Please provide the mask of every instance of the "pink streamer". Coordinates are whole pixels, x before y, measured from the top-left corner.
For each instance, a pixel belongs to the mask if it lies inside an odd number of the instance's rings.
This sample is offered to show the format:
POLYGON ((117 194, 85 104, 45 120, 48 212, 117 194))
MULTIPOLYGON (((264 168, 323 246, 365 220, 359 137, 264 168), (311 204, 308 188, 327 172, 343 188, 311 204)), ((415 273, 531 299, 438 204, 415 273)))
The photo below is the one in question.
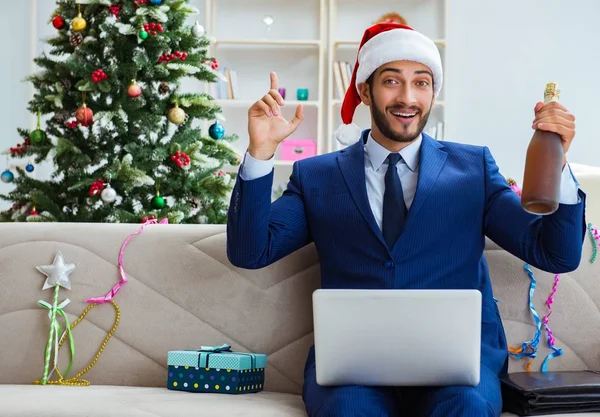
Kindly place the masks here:
POLYGON ((555 343, 555 339, 552 332, 548 326, 549 320, 550 314, 551 316, 552 311, 551 307, 554 301, 554 297, 557 291, 558 286, 559 282, 559 274, 556 274, 554 282, 551 293, 546 302, 548 308, 548 312, 543 318, 543 323, 547 331, 548 335, 548 344, 552 347, 555 343))
POLYGON ((119 265, 121 280, 113 287, 109 293, 102 297, 95 298, 91 298, 86 300, 87 303, 94 303, 101 304, 110 302, 120 289, 123 286, 127 283, 128 279, 123 267, 123 256, 125 248, 133 237, 142 233, 145 227, 150 224, 168 224, 168 219, 165 218, 159 222, 155 219, 152 219, 145 222, 139 230, 129 235, 124 242, 121 248, 119 256, 119 265))

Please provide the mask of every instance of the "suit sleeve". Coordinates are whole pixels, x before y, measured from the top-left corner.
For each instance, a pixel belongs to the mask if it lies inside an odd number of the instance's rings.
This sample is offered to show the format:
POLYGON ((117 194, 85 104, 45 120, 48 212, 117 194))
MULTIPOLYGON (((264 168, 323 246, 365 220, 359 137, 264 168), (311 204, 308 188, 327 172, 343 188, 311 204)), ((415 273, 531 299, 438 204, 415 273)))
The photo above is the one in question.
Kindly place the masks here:
POLYGON ((235 266, 248 269, 258 269, 271 264, 312 242, 305 210, 298 163, 295 163, 287 188, 281 197, 271 204, 271 194, 274 174, 273 170, 267 175, 248 181, 238 176, 232 195, 228 214, 227 235, 227 252, 230 262, 235 266))
POLYGON ((485 203, 483 224, 484 234, 504 249, 536 268, 552 273, 566 273, 578 268, 581 258, 583 242, 586 233, 585 210, 585 192, 578 190, 579 201, 575 204, 559 204, 558 210, 552 214, 544 216, 529 214, 521 207, 520 198, 509 186, 506 180, 500 173, 497 164, 486 146, 483 150, 485 173, 485 203))

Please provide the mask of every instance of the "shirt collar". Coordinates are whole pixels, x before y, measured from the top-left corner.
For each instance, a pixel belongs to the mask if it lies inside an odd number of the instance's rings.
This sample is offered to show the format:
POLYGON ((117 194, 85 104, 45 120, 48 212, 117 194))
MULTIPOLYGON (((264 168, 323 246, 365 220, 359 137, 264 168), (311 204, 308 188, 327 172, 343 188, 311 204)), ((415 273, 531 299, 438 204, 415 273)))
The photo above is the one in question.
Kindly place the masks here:
MULTIPOLYGON (((376 172, 381 167, 391 152, 374 140, 370 132, 365 147, 373 168, 376 172)), ((418 138, 412 143, 398 152, 410 170, 414 172, 418 166, 420 157, 420 148, 422 141, 422 134, 420 134, 418 138)))

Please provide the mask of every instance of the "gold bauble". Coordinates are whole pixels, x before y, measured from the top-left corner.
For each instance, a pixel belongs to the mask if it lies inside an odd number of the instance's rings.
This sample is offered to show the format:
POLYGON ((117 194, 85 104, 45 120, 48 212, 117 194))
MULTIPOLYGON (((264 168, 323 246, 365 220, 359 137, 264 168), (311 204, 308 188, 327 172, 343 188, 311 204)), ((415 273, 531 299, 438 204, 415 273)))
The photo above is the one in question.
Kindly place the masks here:
POLYGON ((87 24, 86 20, 82 17, 81 12, 76 18, 72 20, 71 25, 72 23, 72 29, 77 32, 80 32, 86 29, 87 24))
POLYGON ((177 125, 184 123, 186 118, 186 114, 184 110, 176 106, 176 107, 172 108, 168 113, 168 117, 169 121, 177 125))

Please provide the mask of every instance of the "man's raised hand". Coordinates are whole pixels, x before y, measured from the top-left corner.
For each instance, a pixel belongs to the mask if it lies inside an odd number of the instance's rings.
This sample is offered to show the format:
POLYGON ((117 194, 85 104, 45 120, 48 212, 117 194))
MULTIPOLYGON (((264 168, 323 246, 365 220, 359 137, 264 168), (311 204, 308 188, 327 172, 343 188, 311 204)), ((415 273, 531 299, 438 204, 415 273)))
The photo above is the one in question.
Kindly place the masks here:
POLYGON ((278 79, 275 72, 270 72, 270 89, 268 93, 250 107, 248 111, 249 152, 251 156, 257 159, 266 160, 272 157, 280 143, 297 129, 304 117, 302 105, 298 105, 293 119, 289 121, 284 118, 281 113, 281 109, 285 104, 284 100, 278 92, 278 79))

